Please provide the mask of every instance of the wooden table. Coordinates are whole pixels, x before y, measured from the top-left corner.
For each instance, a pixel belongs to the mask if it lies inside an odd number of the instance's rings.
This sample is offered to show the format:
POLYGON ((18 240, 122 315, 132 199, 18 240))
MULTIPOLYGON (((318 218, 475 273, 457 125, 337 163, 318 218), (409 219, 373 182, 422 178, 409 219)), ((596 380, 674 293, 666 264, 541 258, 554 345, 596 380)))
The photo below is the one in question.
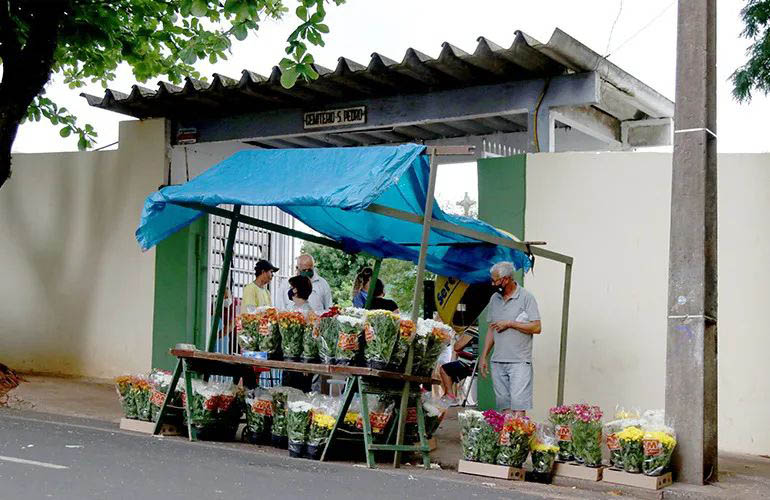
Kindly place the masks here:
MULTIPOLYGON (((206 376, 215 375, 230 376, 237 379, 247 374, 252 374, 255 367, 325 375, 345 375, 347 379, 343 403, 321 458, 325 461, 328 451, 338 436, 338 429, 342 424, 351 402, 357 393, 361 399, 363 431, 364 445, 368 467, 375 468, 374 451, 380 450, 397 452, 410 451, 421 453, 425 467, 430 467, 429 446, 425 431, 424 411, 419 400, 416 405, 418 431, 420 443, 415 445, 397 444, 374 444, 368 413, 367 394, 382 394, 401 395, 407 382, 411 383, 409 387, 415 387, 419 384, 437 385, 441 382, 436 379, 365 367, 334 365, 258 359, 241 356, 215 353, 197 350, 171 349, 169 353, 178 358, 178 363, 155 426, 154 434, 158 433, 164 419, 167 415, 169 403, 179 381, 180 376, 184 376, 185 392, 192 395, 192 372, 206 376)), ((196 432, 192 425, 190 402, 192 398, 187 396, 185 407, 187 417, 189 440, 196 440, 196 432)), ((399 420, 406 419, 406 415, 397 411, 399 420)), ((414 389, 414 395, 419 398, 419 391, 414 389)))

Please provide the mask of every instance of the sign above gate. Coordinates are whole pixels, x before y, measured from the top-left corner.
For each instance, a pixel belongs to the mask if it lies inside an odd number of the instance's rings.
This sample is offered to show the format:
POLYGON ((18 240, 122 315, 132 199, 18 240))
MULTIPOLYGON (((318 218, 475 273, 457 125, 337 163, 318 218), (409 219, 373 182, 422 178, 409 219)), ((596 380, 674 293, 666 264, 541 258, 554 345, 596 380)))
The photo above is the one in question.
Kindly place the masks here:
POLYGON ((303 124, 305 129, 310 129, 341 125, 364 124, 367 117, 366 106, 358 106, 358 107, 308 112, 304 114, 303 124))

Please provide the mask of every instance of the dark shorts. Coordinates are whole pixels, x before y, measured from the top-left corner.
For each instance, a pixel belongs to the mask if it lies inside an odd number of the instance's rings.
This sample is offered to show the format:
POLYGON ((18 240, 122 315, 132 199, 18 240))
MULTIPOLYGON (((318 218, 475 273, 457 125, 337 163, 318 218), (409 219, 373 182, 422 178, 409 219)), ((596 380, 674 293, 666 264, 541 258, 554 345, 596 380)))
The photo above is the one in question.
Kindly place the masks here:
POLYGON ((453 361, 442 365, 442 368, 447 374, 454 382, 460 382, 461 380, 470 376, 472 372, 473 366, 472 364, 467 364, 460 361, 453 361))

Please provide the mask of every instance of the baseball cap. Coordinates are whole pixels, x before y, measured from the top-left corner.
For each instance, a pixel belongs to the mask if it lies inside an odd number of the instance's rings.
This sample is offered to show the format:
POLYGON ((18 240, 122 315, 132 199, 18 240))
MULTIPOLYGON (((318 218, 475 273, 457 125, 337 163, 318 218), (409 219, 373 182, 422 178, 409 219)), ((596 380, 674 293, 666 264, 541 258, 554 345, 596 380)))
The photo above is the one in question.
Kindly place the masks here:
POLYGON ((267 260, 261 259, 255 264, 255 273, 259 274, 266 271, 271 271, 276 272, 280 269, 275 266, 267 260))

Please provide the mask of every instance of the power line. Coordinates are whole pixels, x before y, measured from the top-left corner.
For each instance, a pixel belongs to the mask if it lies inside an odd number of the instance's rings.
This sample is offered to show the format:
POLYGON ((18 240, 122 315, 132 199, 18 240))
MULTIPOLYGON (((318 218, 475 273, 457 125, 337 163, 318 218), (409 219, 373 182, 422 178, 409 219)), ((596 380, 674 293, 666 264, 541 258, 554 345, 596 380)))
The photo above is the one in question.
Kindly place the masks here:
POLYGON ((610 45, 613 33, 617 23, 621 15, 623 7, 623 0, 620 0, 620 3, 618 12, 616 17, 612 25, 608 38, 607 47, 606 45, 605 53, 609 52, 610 45))
POLYGON ((634 33, 628 38, 615 48, 612 52, 608 52, 604 59, 608 58, 611 54, 615 53, 621 48, 631 41, 648 28, 664 15, 676 2, 676 0, 672 0, 669 4, 647 23, 634 33))

